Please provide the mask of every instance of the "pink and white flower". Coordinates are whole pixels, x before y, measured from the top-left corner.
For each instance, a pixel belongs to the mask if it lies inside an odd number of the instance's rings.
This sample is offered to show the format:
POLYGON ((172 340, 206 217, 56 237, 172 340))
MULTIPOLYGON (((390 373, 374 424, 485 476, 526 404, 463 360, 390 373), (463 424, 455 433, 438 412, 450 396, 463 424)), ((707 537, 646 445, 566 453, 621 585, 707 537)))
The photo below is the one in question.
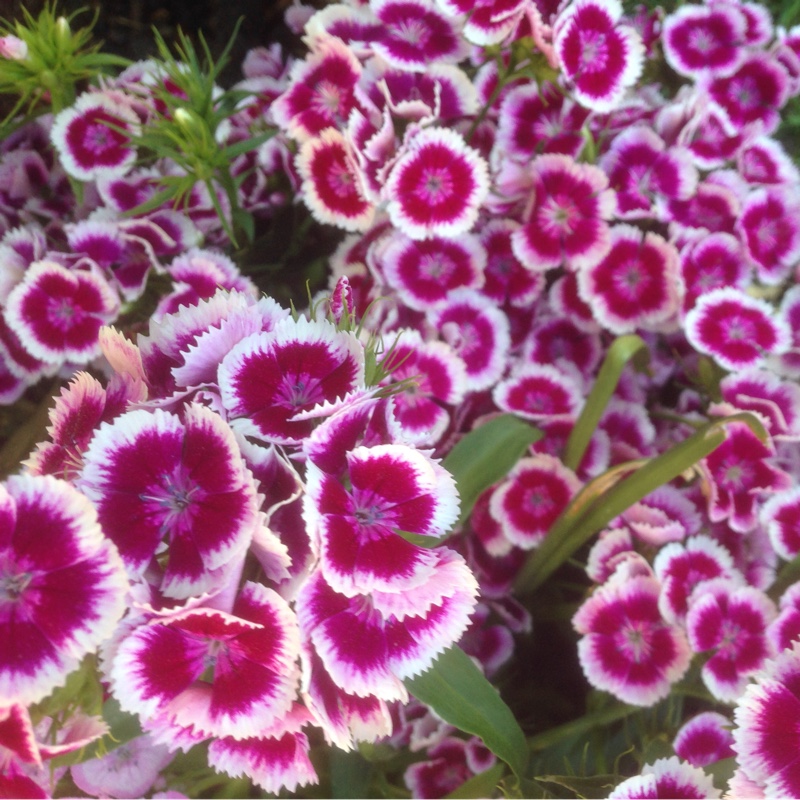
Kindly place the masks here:
POLYGON ((349 231, 364 231, 372 224, 375 210, 374 205, 368 200, 362 187, 363 180, 356 160, 343 134, 333 128, 325 128, 319 135, 302 142, 297 158, 297 170, 303 180, 302 187, 303 196, 313 215, 320 222, 335 225, 349 231))
POLYGON ((722 287, 710 291, 700 296, 685 318, 685 330, 688 341, 699 351, 709 355, 724 368, 733 371, 759 365, 768 354, 781 354, 788 349, 791 337, 788 325, 765 300, 753 297, 733 287, 722 287))
POLYGON ((172 759, 172 755, 166 745, 154 743, 149 735, 143 734, 124 743, 105 755, 74 765, 70 770, 72 778, 79 789, 91 796, 120 797, 142 797, 150 791, 160 772, 172 759))
POLYGON ((676 248, 659 235, 648 231, 643 234, 639 229, 626 224, 612 226, 610 237, 610 249, 597 264, 580 270, 578 274, 579 288, 584 299, 592 308, 599 323, 615 334, 631 333, 640 328, 649 328, 665 322, 677 312, 679 261, 676 248))
POLYGON ((80 180, 87 181, 97 178, 124 175, 134 164, 137 154, 131 140, 138 132, 139 120, 134 111, 122 99, 121 93, 88 92, 81 95, 72 106, 60 112, 54 120, 51 132, 52 140, 61 158, 61 162, 69 175, 80 180))
POLYGON ((769 186, 752 191, 745 200, 737 226, 750 258, 755 264, 758 277, 764 284, 775 285, 786 279, 800 256, 800 205, 792 188, 778 186, 769 186))
POLYGON ((562 71, 571 84, 574 96, 583 106, 598 112, 612 111, 620 102, 626 89, 632 86, 640 76, 643 65, 644 48, 638 32, 631 26, 621 21, 623 5, 617 0, 572 0, 556 19, 553 27, 555 51, 562 71))
POLYGON ((432 550, 436 561, 425 580, 410 591, 390 592, 375 591, 366 595, 346 596, 335 591, 326 581, 321 571, 315 572, 304 584, 297 599, 297 611, 302 632, 310 641, 334 682, 346 692, 361 697, 373 696, 383 700, 406 700, 407 693, 402 681, 427 669, 438 654, 458 640, 467 626, 476 601, 477 583, 461 557, 446 548, 432 550))
POLYGON ((709 82, 708 91, 712 100, 723 114, 730 134, 740 133, 756 126, 760 133, 772 134, 780 122, 780 110, 788 98, 789 80, 785 69, 769 53, 753 51, 745 55, 736 70, 728 75, 717 75, 709 82))
POLYGON ((349 597, 376 591, 385 592, 408 591, 429 579, 440 557, 437 551, 412 544, 397 534, 398 530, 418 535, 436 538, 443 536, 454 523, 458 515, 458 497, 453 479, 443 467, 422 452, 402 444, 384 444, 370 447, 360 446, 346 453, 347 471, 344 476, 321 471, 312 461, 308 463, 306 479, 305 515, 311 534, 321 542, 320 568, 332 590, 349 597))
POLYGON ((760 499, 765 499, 765 495, 788 489, 792 482, 790 475, 769 463, 775 452, 771 442, 763 443, 744 422, 731 422, 726 429, 726 439, 711 453, 700 462, 700 468, 708 483, 708 511, 710 519, 715 522, 725 519, 734 530, 744 534, 756 527, 760 499))
POLYGON ((400 69, 424 72, 429 65, 436 63, 458 63, 467 55, 467 44, 461 36, 460 27, 454 19, 441 11, 429 0, 372 0, 371 7, 383 27, 381 34, 373 44, 374 50, 390 64, 400 69))
POLYGON ((573 270, 594 265, 608 252, 610 241, 608 222, 616 210, 614 194, 608 187, 608 178, 598 167, 586 164, 579 164, 571 157, 555 154, 547 154, 535 158, 530 165, 534 189, 532 207, 525 213, 522 227, 512 234, 512 243, 515 254, 524 265, 533 270, 543 270, 563 264, 573 270))
POLYGON ((470 234, 464 234, 456 238, 436 236, 422 240, 414 240, 397 231, 380 252, 380 262, 387 280, 408 307, 422 311, 428 310, 447 297, 450 292, 461 287, 479 289, 483 284, 486 253, 478 238, 470 234))
POLYGON ((690 597, 686 623, 687 636, 693 652, 713 651, 700 672, 703 682, 717 699, 732 703, 741 695, 748 683, 748 678, 761 668, 772 653, 766 631, 769 624, 776 616, 775 606, 766 594, 751 586, 739 586, 734 582, 721 578, 702 583, 690 597))
POLYGON ((516 368, 510 376, 496 385, 492 394, 494 402, 501 409, 527 419, 535 420, 572 419, 576 418, 583 404, 582 386, 568 374, 551 365, 530 363, 516 368))
POLYGON ((98 336, 100 328, 115 319, 119 310, 119 299, 105 280, 93 272, 67 269, 56 262, 46 260, 35 263, 28 269, 22 282, 15 287, 8 298, 5 312, 7 321, 20 337, 24 347, 33 356, 47 363, 60 363, 66 360, 84 364, 99 355, 98 336))
POLYGON ((437 235, 454 237, 469 230, 477 220, 479 209, 487 196, 489 187, 488 168, 484 160, 474 148, 470 147, 458 133, 446 128, 428 128, 420 131, 409 140, 392 166, 387 178, 384 191, 389 217, 396 227, 414 239, 422 239, 437 235))
POLYGON ((11 476, 0 488, 0 682, 0 707, 38 702, 63 682, 86 654, 94 651, 113 631, 124 611, 128 583, 116 548, 103 534, 95 509, 87 499, 68 483, 49 476, 11 476))
POLYGON ((296 62, 292 68, 289 77, 289 88, 271 104, 270 110, 277 124, 295 139, 302 141, 319 135, 327 128, 343 129, 352 110, 356 106, 355 89, 361 76, 362 68, 360 62, 344 42, 332 35, 312 40, 312 50, 305 60, 296 62))
POLYGON ((730 74, 738 66, 745 54, 747 19, 738 6, 732 3, 718 3, 711 5, 688 4, 678 8, 666 17, 663 24, 662 37, 664 55, 670 66, 682 75, 697 78, 708 74, 721 75, 730 74))
POLYGON ((734 755, 732 748, 733 738, 730 728, 732 724, 729 718, 718 712, 706 711, 695 715, 681 726, 673 741, 673 747, 678 757, 697 767, 704 767, 734 755))
POLYGON ((505 371, 510 343, 509 321, 502 311, 490 305, 478 291, 466 289, 457 289, 428 313, 428 320, 439 332, 442 339, 452 347, 465 364, 469 388, 473 391, 480 391, 492 387, 505 371))
POLYGON ((741 575, 735 567, 731 553, 722 545, 706 534, 701 533, 688 539, 683 543, 676 542, 668 543, 660 549, 653 562, 653 568, 661 586, 659 601, 659 607, 665 619, 674 622, 681 622, 685 619, 691 593, 702 582, 721 577, 736 579, 743 583, 741 575))
POLYGON ((221 417, 201 405, 188 406, 182 418, 162 410, 132 410, 99 430, 84 455, 84 467, 78 483, 97 508, 104 531, 117 546, 131 578, 142 577, 146 570, 160 572, 157 562, 166 542, 170 553, 159 584, 164 595, 183 598, 217 587, 224 573, 237 558, 242 558, 259 522, 256 486, 244 464, 233 433, 221 417))
POLYGON ((608 796, 609 800, 636 800, 664 798, 678 798, 704 800, 720 797, 721 793, 714 785, 711 777, 698 767, 683 762, 677 757, 657 759, 653 764, 646 764, 639 775, 628 779, 619 784, 608 796))
POLYGON ((585 601, 573 618, 573 626, 581 636, 578 645, 579 659, 585 676, 594 687, 611 693, 625 702, 635 705, 648 706, 667 696, 673 683, 680 679, 688 668, 691 655, 688 643, 681 629, 668 623, 659 612, 659 583, 655 576, 628 567, 628 562, 624 562, 606 583, 601 586, 585 601))
POLYGON ((800 554, 800 487, 793 486, 773 495, 764 502, 760 511, 760 522, 766 529, 771 543, 776 552, 781 558, 790 561, 800 554))
POLYGON ((791 649, 785 650, 772 660, 745 691, 734 712, 734 749, 739 765, 749 779, 763 785, 766 797, 792 797, 800 795, 800 765, 795 755, 800 744, 800 735, 796 723, 800 707, 800 643, 795 643, 791 649))
POLYGON ((108 671, 112 691, 123 709, 147 719, 167 713, 173 725, 189 727, 195 735, 244 739, 261 735, 277 725, 291 710, 299 680, 299 634, 295 615, 284 600, 272 590, 253 582, 246 582, 236 597, 230 612, 199 606, 146 621, 130 630, 112 650, 108 671))
POLYGON ((364 386, 364 349, 353 333, 338 330, 328 321, 311 321, 302 317, 296 320, 289 318, 277 323, 271 332, 253 334, 241 340, 224 358, 219 368, 218 376, 223 406, 233 420, 233 428, 262 440, 297 444, 315 425, 310 419, 292 419, 300 412, 327 401, 334 401, 364 386))
POLYGON ((581 485, 574 473, 554 457, 541 454, 520 459, 506 478, 495 488, 490 501, 490 513, 499 523, 504 534, 515 546, 530 549, 541 543, 555 521, 564 510, 581 485))

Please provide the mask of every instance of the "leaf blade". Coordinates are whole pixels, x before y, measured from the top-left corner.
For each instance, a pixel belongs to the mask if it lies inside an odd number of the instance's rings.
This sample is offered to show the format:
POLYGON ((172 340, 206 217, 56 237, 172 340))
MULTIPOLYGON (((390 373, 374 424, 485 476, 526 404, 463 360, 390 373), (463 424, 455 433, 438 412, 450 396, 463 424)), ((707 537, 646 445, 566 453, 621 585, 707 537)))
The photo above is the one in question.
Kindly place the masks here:
POLYGON ((525 737, 514 716, 497 691, 468 656, 456 645, 444 651, 425 673, 403 680, 410 693, 429 706, 443 719, 463 731, 480 737, 490 750, 509 765, 516 776, 522 779, 528 760, 528 750, 525 737))

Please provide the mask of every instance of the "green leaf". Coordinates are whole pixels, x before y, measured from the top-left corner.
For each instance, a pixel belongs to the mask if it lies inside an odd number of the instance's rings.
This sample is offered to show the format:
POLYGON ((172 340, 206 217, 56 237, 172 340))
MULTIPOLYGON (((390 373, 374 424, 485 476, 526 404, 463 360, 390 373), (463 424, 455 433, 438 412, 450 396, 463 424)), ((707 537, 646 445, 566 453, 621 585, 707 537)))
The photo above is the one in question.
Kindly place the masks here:
POLYGON ((503 763, 497 763, 487 770, 472 777, 456 789, 449 793, 446 797, 451 800, 458 800, 470 798, 485 798, 493 796, 499 781, 505 770, 503 763))
POLYGON ((605 359, 599 371, 597 378, 580 415, 569 436, 565 449, 563 463, 572 470, 577 469, 609 401, 615 390, 623 370, 630 360, 638 354, 648 355, 645 342, 638 336, 634 335, 619 336, 609 348, 605 359))
POLYGON ((511 414, 502 414, 474 429, 461 439, 444 459, 443 465, 455 478, 461 500, 461 513, 457 524, 461 525, 468 518, 479 495, 486 489, 503 478, 525 453, 530 445, 542 437, 542 432, 511 414))
POLYGON ((669 482, 693 466, 716 449, 726 437, 725 426, 733 422, 742 422, 748 425, 759 438, 766 440, 767 434, 759 420, 753 414, 741 413, 712 421, 700 427, 692 436, 656 457, 620 465, 592 480, 581 489, 555 523, 540 547, 534 551, 518 575, 515 585, 517 591, 524 594, 534 591, 562 564, 588 540, 617 516, 660 486, 669 482))
POLYGON ((346 752, 336 747, 330 747, 329 752, 329 761, 332 798, 349 798, 368 797, 370 784, 374 773, 374 767, 358 751, 346 752))
MULTIPOLYGON (((548 775, 535 777, 536 781, 554 784, 567 789, 580 798, 593 798, 606 797, 613 788, 623 780, 622 776, 610 774, 587 777, 564 775, 548 775)), ((558 796, 563 796, 562 790, 558 796)))
POLYGON ((522 778, 528 759, 528 750, 525 737, 513 714, 494 687, 469 657, 457 647, 453 646, 442 653, 425 673, 404 680, 405 685, 411 694, 427 705, 445 721, 465 732, 480 737, 490 750, 509 765, 517 777, 522 778))
POLYGON ((624 704, 616 704, 608 708, 599 710, 545 731, 528 739, 528 746, 531 753, 543 751, 556 746, 564 741, 577 736, 584 736, 592 731, 605 727, 640 711, 637 707, 624 704))

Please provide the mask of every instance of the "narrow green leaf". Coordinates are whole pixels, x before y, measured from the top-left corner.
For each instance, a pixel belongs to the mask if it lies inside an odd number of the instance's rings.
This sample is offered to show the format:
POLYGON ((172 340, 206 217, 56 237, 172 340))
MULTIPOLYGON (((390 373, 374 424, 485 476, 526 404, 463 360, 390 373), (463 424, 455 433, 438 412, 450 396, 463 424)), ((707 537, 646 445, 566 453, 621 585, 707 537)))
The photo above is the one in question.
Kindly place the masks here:
POLYGON ((479 495, 486 489, 503 478, 525 453, 530 445, 542 437, 542 432, 511 414, 501 414, 473 430, 461 439, 444 459, 443 465, 455 478, 461 500, 461 512, 457 525, 461 524, 468 518, 479 495))
POLYGON ((479 736, 490 750, 509 765, 517 777, 522 778, 528 759, 528 751, 525 737, 513 714, 496 690, 474 663, 462 650, 454 646, 444 651, 426 672, 403 681, 409 692, 426 704, 445 721, 470 734, 479 736))
POLYGON ((256 149, 262 144, 272 138, 277 133, 277 129, 275 129, 235 143, 223 148, 223 152, 226 158, 232 160, 242 154, 256 149))
POLYGON ((441 545, 445 537, 436 537, 421 535, 399 529, 394 529, 395 533, 407 541, 419 547, 430 549, 441 545))
POLYGON ((701 427, 690 437, 658 456, 646 461, 639 461, 621 465, 586 484, 555 523, 542 544, 530 557, 518 575, 515 587, 522 594, 534 591, 567 559, 588 540, 617 516, 660 486, 672 480, 714 451, 725 438, 725 426, 734 422, 746 423, 758 437, 765 441, 767 434, 759 420, 753 414, 741 413, 712 421, 701 427))
MULTIPOLYGON (((536 781, 553 784, 567 789, 580 798, 593 798, 606 797, 613 788, 623 780, 623 776, 610 774, 587 777, 564 775, 555 775, 535 776, 536 781)), ((562 790, 559 795, 563 794, 562 790)))
POLYGON ((637 713, 642 709, 624 704, 616 704, 611 707, 594 712, 545 731, 528 739, 528 746, 531 753, 542 751, 555 746, 571 737, 584 736, 590 732, 612 724, 633 714, 637 713))
POLYGON ((625 335, 617 338, 608 349, 606 357, 599 371, 597 378, 580 415, 570 434, 565 449, 563 463, 572 470, 577 469, 609 401, 615 390, 623 370, 630 360, 639 353, 647 354, 647 345, 638 335, 625 335))
POLYGON ((503 763, 497 763, 487 770, 479 774, 474 776, 445 796, 450 800, 459 800, 471 798, 485 798, 494 796, 497 785, 505 770, 503 763))

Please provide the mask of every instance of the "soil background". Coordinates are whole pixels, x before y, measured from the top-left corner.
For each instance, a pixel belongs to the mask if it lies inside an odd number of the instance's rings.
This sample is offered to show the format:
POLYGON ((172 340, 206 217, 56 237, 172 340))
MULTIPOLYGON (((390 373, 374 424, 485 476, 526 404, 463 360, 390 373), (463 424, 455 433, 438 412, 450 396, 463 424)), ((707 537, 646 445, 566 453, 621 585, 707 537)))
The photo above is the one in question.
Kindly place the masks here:
MULTIPOLYGON (((58 0, 55 10, 67 16, 80 11, 73 19, 73 28, 87 26, 96 13, 95 39, 103 41, 105 50, 135 61, 156 54, 153 33, 155 27, 168 43, 174 43, 178 28, 195 40, 201 33, 215 58, 222 51, 232 35, 237 19, 244 18, 231 52, 230 60, 220 82, 227 87, 241 78, 240 64, 248 49, 276 42, 291 50, 298 46, 298 38, 289 32, 283 23, 283 13, 293 0, 58 0)), ((24 10, 36 17, 45 4, 45 0, 0 0, 0 18, 7 22, 22 19, 24 10)))

